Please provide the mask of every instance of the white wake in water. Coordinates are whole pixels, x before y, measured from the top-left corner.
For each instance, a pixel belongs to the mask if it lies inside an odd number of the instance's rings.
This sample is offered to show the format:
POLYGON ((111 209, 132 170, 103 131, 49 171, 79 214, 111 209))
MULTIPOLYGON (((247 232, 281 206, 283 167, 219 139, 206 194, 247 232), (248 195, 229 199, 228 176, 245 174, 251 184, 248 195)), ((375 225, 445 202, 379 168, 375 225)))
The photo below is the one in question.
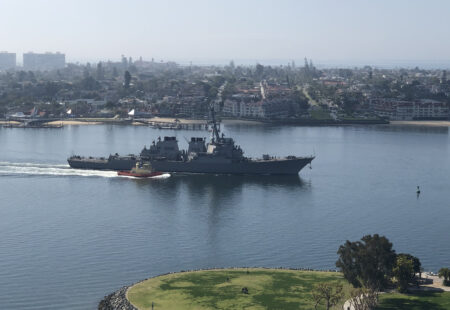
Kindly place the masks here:
POLYGON ((170 177, 171 175, 169 173, 165 173, 160 175, 148 178, 144 178, 131 176, 128 176, 122 175, 118 177, 122 178, 137 179, 141 180, 152 179, 165 179, 170 177))
POLYGON ((165 179, 170 177, 171 175, 169 173, 165 173, 163 174, 158 176, 152 177, 155 179, 165 179))
POLYGON ((78 169, 73 169, 67 164, 50 164, 28 163, 20 163, 4 162, 0 162, 0 175, 37 175, 60 176, 74 176, 97 177, 107 177, 105 178, 117 177, 117 172, 113 171, 86 170, 78 169))
POLYGON ((67 164, 53 164, 33 163, 22 163, 4 162, 0 161, 0 167, 3 166, 7 166, 26 167, 32 167, 55 168, 59 167, 63 168, 67 168, 71 167, 67 164))
MULTIPOLYGON (((73 176, 96 177, 104 177, 106 178, 119 177, 116 171, 108 171, 92 170, 76 169, 70 168, 69 164, 52 164, 30 163, 22 163, 4 162, 0 162, 0 176, 9 175, 37 175, 60 176, 73 176)), ((171 176, 170 174, 166 173, 161 175, 150 178, 152 179, 165 179, 171 176)), ((122 178, 142 179, 128 176, 119 176, 122 178)))

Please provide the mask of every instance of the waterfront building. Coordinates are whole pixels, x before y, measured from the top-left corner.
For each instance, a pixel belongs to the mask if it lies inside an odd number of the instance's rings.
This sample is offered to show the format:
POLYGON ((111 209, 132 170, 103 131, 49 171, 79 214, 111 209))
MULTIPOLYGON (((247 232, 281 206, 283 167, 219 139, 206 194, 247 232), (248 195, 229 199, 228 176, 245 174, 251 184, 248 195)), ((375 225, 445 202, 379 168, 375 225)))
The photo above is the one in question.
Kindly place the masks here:
POLYGON ((434 118, 439 119, 443 119, 448 117, 450 108, 448 103, 435 100, 427 99, 422 99, 415 102, 413 106, 413 117, 419 119, 430 119, 434 118))
POLYGON ((388 98, 376 98, 370 100, 370 109, 377 115, 392 120, 401 120, 424 119, 444 119, 449 118, 450 108, 448 103, 429 99, 423 99, 410 101, 388 98))
POLYGON ((241 117, 252 118, 264 118, 265 116, 265 109, 263 105, 263 101, 258 101, 256 102, 241 102, 240 107, 240 115, 241 117))
POLYGON ((1 51, 3 52, 0 52, 0 70, 5 70, 14 69, 16 66, 16 55, 15 53, 11 53, 5 52, 1 51))
POLYGON ((196 106, 188 103, 186 104, 180 103, 176 105, 175 106, 175 114, 179 114, 189 116, 194 115, 197 111, 196 106))
POLYGON ((283 98, 274 98, 270 99, 255 101, 245 101, 231 100, 229 99, 225 100, 222 112, 228 116, 250 118, 262 118, 266 119, 283 118, 287 118, 289 114, 291 103, 289 99, 283 98))
POLYGON ((49 70, 60 69, 65 67, 65 54, 59 53, 60 52, 54 53, 36 53, 31 52, 23 54, 23 65, 24 69, 29 70, 49 70))
POLYGON ((238 101, 234 100, 226 99, 223 105, 222 112, 224 115, 231 116, 240 116, 240 106, 238 101))
POLYGON ((251 93, 238 93, 240 94, 235 94, 229 99, 225 100, 224 105, 222 110, 225 115, 237 117, 248 117, 252 118, 259 117, 264 117, 264 113, 260 97, 251 93))

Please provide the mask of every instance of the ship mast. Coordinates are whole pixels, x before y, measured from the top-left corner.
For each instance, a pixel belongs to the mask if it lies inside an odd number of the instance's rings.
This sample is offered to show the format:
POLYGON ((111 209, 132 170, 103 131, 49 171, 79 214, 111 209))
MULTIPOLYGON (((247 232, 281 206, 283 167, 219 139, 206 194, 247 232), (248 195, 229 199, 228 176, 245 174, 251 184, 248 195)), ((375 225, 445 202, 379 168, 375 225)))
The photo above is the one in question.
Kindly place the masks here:
POLYGON ((214 106, 212 105, 211 104, 210 108, 212 119, 213 129, 213 133, 215 137, 217 142, 219 142, 220 137, 219 136, 217 125, 216 121, 215 114, 214 106))

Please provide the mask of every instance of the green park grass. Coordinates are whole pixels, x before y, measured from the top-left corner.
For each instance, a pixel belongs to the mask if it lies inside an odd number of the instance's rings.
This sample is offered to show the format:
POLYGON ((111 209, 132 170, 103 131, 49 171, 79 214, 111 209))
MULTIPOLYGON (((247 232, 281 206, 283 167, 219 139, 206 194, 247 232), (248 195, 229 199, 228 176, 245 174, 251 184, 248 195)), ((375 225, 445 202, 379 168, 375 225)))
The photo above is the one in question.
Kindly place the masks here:
MULTIPOLYGON (((342 282, 347 293, 349 289, 349 285, 344 279, 341 273, 329 272, 300 271, 296 270, 251 268, 243 269, 226 269, 186 272, 160 276, 143 281, 131 287, 127 293, 127 297, 132 304, 139 309, 151 309, 152 302, 154 302, 154 309, 183 309, 187 310, 194 309, 200 310, 209 309, 290 309, 314 309, 314 304, 311 293, 314 285, 321 282, 342 282), (243 287, 248 288, 248 295, 241 292, 243 287)), ((317 309, 326 309, 322 306, 317 309)), ((347 296, 342 299, 342 304, 347 296)))
POLYGON ((316 108, 315 110, 311 110, 310 113, 312 119, 321 120, 330 120, 332 119, 329 113, 330 112, 325 111, 321 108, 316 108))
POLYGON ((383 294, 380 295, 380 301, 379 306, 375 309, 380 310, 391 310, 395 309, 406 310, 421 310, 426 309, 441 310, 445 310, 450 309, 450 292, 427 292, 419 292, 412 294, 401 294, 397 293, 383 294))

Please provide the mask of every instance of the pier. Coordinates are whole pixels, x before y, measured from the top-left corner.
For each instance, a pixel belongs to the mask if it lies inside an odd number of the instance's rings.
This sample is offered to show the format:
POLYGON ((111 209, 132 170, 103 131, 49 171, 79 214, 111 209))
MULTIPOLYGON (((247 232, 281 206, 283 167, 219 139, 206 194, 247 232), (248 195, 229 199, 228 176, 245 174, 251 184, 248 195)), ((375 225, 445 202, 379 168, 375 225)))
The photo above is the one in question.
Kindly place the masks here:
POLYGON ((208 130, 209 128, 208 122, 204 120, 188 120, 184 119, 180 120, 179 119, 163 118, 153 118, 151 119, 134 119, 134 122, 149 126, 156 129, 187 130, 208 130))

